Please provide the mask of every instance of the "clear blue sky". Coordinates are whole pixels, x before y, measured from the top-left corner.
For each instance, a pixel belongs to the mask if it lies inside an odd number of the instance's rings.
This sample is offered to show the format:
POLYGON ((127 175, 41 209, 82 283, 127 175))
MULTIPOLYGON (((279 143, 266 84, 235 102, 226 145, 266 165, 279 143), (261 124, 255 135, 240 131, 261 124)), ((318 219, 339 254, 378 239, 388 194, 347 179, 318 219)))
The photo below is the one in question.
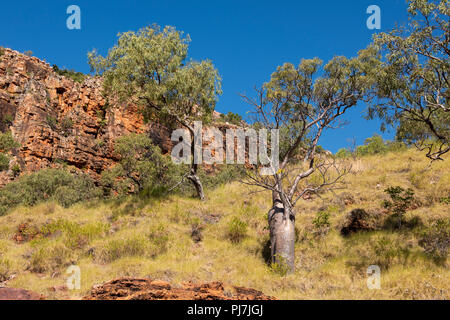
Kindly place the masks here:
MULTIPOLYGON (((275 1, 261 0, 184 1, 146 0, 109 1, 83 0, 26 1, 20 0, 3 2, 0 14, 0 45, 20 51, 30 50, 38 57, 52 64, 87 73, 89 69, 86 53, 96 47, 103 55, 115 42, 117 33, 138 29, 149 24, 172 25, 190 35, 192 40, 189 54, 192 59, 198 60, 207 58, 213 60, 223 79, 223 94, 216 109, 221 112, 232 111, 244 115, 249 108, 241 99, 237 93, 252 93, 253 87, 266 81, 277 66, 285 62, 299 63, 300 59, 318 57, 326 61, 336 55, 353 56, 369 43, 374 32, 366 27, 368 5, 378 5, 381 9, 382 31, 388 31, 397 23, 404 23, 406 19, 406 0, 279 0, 275 1), (66 9, 71 3, 81 7, 81 30, 68 30, 66 26, 66 9)), ((349 139, 355 137, 360 145, 367 137, 379 131, 379 122, 361 119, 362 108, 349 113, 346 117, 350 124, 341 129, 329 132, 321 139, 321 145, 334 152, 349 145, 349 139)), ((392 138, 392 132, 383 135, 387 138, 392 138)))

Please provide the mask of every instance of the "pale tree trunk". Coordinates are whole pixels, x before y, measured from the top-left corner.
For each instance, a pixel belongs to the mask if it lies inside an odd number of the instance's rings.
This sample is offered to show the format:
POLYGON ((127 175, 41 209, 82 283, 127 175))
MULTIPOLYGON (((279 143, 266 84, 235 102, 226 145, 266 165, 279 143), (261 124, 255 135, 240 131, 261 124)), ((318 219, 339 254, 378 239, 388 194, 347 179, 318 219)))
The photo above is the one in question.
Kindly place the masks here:
POLYGON ((198 196, 203 202, 205 199, 205 197, 202 184, 196 172, 196 170, 192 169, 190 175, 187 176, 187 177, 193 184, 196 190, 198 196))
POLYGON ((268 219, 270 231, 271 253, 271 262, 285 268, 288 274, 294 272, 295 264, 295 217, 290 209, 285 210, 284 206, 278 194, 274 192, 273 195, 273 206, 268 215, 268 219))

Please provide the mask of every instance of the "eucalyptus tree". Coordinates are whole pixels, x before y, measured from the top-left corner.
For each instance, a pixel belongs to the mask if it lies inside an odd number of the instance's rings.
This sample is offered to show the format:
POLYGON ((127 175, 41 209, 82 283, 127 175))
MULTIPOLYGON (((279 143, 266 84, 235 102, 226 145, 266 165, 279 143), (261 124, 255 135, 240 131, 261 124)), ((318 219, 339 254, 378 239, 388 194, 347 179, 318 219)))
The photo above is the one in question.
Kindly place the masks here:
POLYGON ((449 58, 450 22, 450 2, 446 0, 409 0, 408 10, 409 20, 407 25, 397 27, 388 33, 381 33, 375 36, 372 46, 382 53, 379 72, 376 76, 376 84, 373 89, 379 98, 372 101, 368 113, 369 118, 378 117, 384 120, 384 124, 397 126, 397 139, 405 140, 427 150, 427 157, 433 160, 443 160, 442 155, 450 151, 450 109, 449 100, 450 62, 449 58))
MULTIPOLYGON (((173 27, 167 26, 162 29, 156 25, 141 28, 138 32, 126 32, 118 35, 118 41, 109 51, 106 57, 101 56, 94 50, 88 54, 88 59, 92 69, 104 77, 104 91, 107 96, 123 102, 136 104, 143 113, 146 119, 154 119, 170 127, 182 127, 190 131, 191 141, 190 145, 194 148, 194 121, 199 120, 206 122, 210 120, 216 104, 217 98, 221 93, 221 78, 211 61, 205 60, 199 62, 187 60, 188 49, 190 41, 189 35, 185 36, 173 27)), ((205 198, 202 184, 197 174, 198 166, 192 157, 189 173, 184 176, 194 184, 200 200, 205 198)))
POLYGON ((304 197, 338 187, 342 177, 348 172, 349 167, 339 163, 331 156, 318 152, 318 142, 324 132, 343 125, 342 117, 347 110, 356 106, 358 102, 367 98, 367 89, 371 87, 377 63, 376 53, 372 47, 361 52, 357 58, 336 57, 324 66, 320 59, 302 60, 298 66, 288 63, 281 66, 271 75, 271 80, 255 91, 256 95, 252 97, 242 95, 243 99, 254 107, 254 117, 259 126, 269 129, 278 129, 280 142, 280 151, 279 167, 275 168, 270 175, 261 175, 257 168, 251 171, 244 183, 260 187, 272 192, 272 206, 268 213, 268 222, 270 229, 271 255, 273 262, 289 272, 294 271, 295 249, 295 217, 301 209, 294 209, 304 197))

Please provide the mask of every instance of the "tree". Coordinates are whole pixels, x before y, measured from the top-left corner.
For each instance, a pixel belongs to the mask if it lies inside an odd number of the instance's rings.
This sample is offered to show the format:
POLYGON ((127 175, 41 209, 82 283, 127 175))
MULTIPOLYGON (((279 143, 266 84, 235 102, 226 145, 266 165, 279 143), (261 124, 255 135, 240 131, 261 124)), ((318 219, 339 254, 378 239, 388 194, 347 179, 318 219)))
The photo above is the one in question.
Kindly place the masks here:
POLYGON ((379 117, 384 120, 383 127, 387 124, 397 126, 397 139, 405 140, 427 150, 427 157, 433 160, 443 160, 441 156, 450 151, 450 120, 449 89, 450 65, 449 54, 450 24, 449 20, 450 10, 449 0, 409 0, 408 12, 409 16, 408 26, 398 27, 388 33, 381 33, 375 36, 372 46, 384 55, 380 61, 379 72, 376 76, 376 84, 373 89, 378 98, 373 100, 369 108, 368 118, 379 117))
POLYGON ((150 138, 145 134, 136 134, 134 133, 118 138, 115 144, 115 150, 120 156, 120 162, 114 167, 102 173, 102 183, 106 191, 113 190, 119 193, 128 193, 131 186, 131 191, 135 193, 142 192, 145 188, 149 188, 155 191, 170 183, 173 183, 176 175, 175 164, 172 163, 170 157, 163 155, 159 147, 153 144, 150 138))
MULTIPOLYGON (((193 124, 194 120, 210 121, 217 101, 217 97, 221 92, 221 80, 217 71, 210 60, 205 60, 200 62, 186 61, 190 39, 172 27, 168 26, 163 29, 156 25, 152 25, 141 29, 137 32, 127 32, 119 35, 118 43, 108 53, 106 57, 100 56, 95 50, 89 53, 88 57, 91 68, 104 77, 104 90, 107 96, 138 105, 143 113, 146 119, 154 119, 171 127, 175 125, 185 128, 190 132, 192 149, 194 149, 194 131, 193 124)), ((192 157, 190 171, 186 176, 194 185, 200 199, 204 199, 203 187, 197 173, 198 166, 192 157)))
POLYGON ((317 193, 322 190, 334 188, 342 176, 347 173, 349 168, 337 164, 335 157, 324 154, 319 155, 317 151, 318 142, 323 132, 341 125, 340 117, 349 109, 354 106, 367 95, 367 89, 371 87, 376 61, 373 49, 360 51, 358 58, 350 59, 343 57, 336 57, 322 68, 322 62, 318 59, 304 60, 296 67, 289 63, 280 66, 272 75, 270 81, 257 90, 257 97, 253 98, 243 95, 244 100, 255 108, 254 115, 258 125, 270 129, 278 129, 280 136, 280 161, 279 170, 275 168, 272 175, 262 176, 257 169, 251 172, 244 183, 261 187, 272 192, 272 206, 268 214, 270 233, 272 263, 291 272, 294 270, 295 218, 297 213, 293 209, 304 196, 317 193))

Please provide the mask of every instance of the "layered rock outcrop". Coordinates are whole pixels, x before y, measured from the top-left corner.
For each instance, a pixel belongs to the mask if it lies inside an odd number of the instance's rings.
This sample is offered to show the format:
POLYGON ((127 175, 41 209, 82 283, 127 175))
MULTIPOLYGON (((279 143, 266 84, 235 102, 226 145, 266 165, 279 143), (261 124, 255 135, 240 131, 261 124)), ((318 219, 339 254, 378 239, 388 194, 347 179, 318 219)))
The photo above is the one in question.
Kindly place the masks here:
MULTIPOLYGON (((150 131, 155 140, 165 149, 170 148, 170 136, 162 127, 155 124, 146 124, 134 105, 108 105, 101 92, 102 79, 98 77, 88 77, 81 83, 58 75, 49 64, 34 57, 30 57, 10 49, 3 49, 0 58, 0 128, 2 132, 11 131, 16 141, 20 143, 20 147, 11 152, 11 165, 19 166, 21 174, 51 167, 57 167, 67 163, 73 170, 82 170, 94 176, 115 163, 118 159, 113 150, 114 142, 120 136, 128 133, 150 131)), ((6 184, 17 176, 10 172, 0 172, 0 186, 6 184)))

